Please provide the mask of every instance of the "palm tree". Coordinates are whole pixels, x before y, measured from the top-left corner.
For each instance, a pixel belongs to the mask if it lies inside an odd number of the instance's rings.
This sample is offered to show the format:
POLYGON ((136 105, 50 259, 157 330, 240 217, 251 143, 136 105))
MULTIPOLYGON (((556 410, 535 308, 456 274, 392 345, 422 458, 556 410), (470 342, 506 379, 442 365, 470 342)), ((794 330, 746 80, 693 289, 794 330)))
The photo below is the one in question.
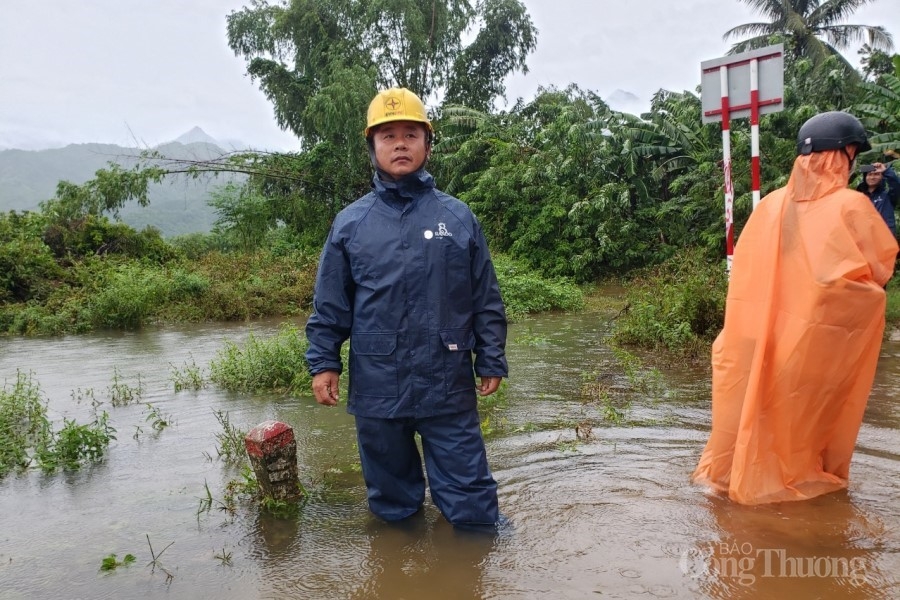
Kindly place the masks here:
POLYGON ((850 72, 856 72, 853 67, 838 51, 847 48, 852 42, 866 41, 873 49, 891 51, 893 47, 892 35, 881 26, 856 25, 839 23, 863 6, 875 0, 739 0, 749 5, 769 20, 765 22, 747 23, 733 28, 724 34, 724 39, 752 36, 736 43, 731 50, 732 54, 769 45, 773 37, 781 37, 787 43, 796 59, 805 58, 811 60, 814 65, 819 65, 829 56, 836 56, 850 72))

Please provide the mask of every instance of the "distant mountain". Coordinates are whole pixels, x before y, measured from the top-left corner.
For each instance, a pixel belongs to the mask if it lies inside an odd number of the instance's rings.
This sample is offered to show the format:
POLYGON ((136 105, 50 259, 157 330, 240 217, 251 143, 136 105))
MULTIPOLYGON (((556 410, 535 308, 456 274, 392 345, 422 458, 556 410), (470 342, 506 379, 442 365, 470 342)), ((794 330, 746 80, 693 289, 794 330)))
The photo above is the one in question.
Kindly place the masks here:
POLYGON ((244 151, 250 149, 250 146, 240 140, 232 139, 216 139, 206 133, 202 128, 194 126, 190 131, 183 134, 173 141, 186 145, 194 143, 202 143, 211 145, 229 152, 244 151))
POLYGON ((223 147, 224 146, 215 139, 207 134, 199 127, 196 126, 191 129, 177 138, 173 141, 186 145, 193 143, 204 143, 219 147, 223 147))
MULTIPOLYGON (((66 181, 79 185, 93 178, 99 169, 108 168, 110 162, 129 169, 135 165, 142 149, 106 144, 72 144, 62 148, 32 151, 12 149, 0 150, 0 211, 37 209, 40 202, 54 198, 58 182, 66 181)), ((211 194, 229 182, 243 181, 244 176, 232 174, 195 179, 182 176, 171 176, 159 184, 152 184, 149 193, 150 204, 145 208, 131 202, 120 211, 121 220, 138 229, 150 225, 160 229, 166 237, 196 232, 208 232, 216 219, 215 211, 207 204, 211 194)), ((155 148, 165 157, 176 160, 211 160, 235 149, 226 150, 199 128, 195 128, 173 141, 155 148)))

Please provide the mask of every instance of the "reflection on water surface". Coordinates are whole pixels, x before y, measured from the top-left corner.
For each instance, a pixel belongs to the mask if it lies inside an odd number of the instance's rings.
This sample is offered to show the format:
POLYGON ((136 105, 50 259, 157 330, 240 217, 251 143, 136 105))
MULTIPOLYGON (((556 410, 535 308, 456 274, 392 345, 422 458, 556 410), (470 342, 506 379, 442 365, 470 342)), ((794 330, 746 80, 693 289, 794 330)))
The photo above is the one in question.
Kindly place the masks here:
POLYGON ((0 481, 0 600, 35 598, 219 598, 223 599, 352 598, 629 598, 896 598, 900 565, 900 398, 895 383, 900 375, 900 342, 887 341, 852 469, 850 491, 803 502, 747 508, 708 495, 688 482, 709 428, 708 371, 661 366, 661 387, 633 398, 624 423, 614 427, 603 420, 602 407, 581 402, 581 385, 592 377, 609 377, 613 387, 628 383, 607 344, 608 314, 545 315, 511 327, 509 405, 489 442, 489 457, 500 488, 501 509, 512 522, 494 538, 457 532, 446 524, 433 506, 400 527, 380 523, 368 515, 351 419, 342 409, 319 408, 309 396, 228 393, 210 386, 198 391, 173 392, 172 370, 192 363, 205 368, 226 339, 239 343, 251 332, 259 336, 275 333, 280 323, 177 327, 59 339, 0 339, 0 380, 13 381, 17 370, 31 372, 48 399, 53 418, 90 419, 90 402, 78 401, 86 389, 105 402, 118 436, 105 461, 81 472, 47 476, 34 472, 0 481), (297 519, 279 519, 244 505, 235 513, 199 509, 207 487, 215 498, 223 498, 226 483, 240 474, 216 459, 216 436, 221 430, 214 411, 227 411, 233 425, 246 430, 269 418, 294 426, 302 477, 316 492, 297 519), (107 406, 114 372, 126 383, 142 387, 140 403, 119 407, 107 406), (99 571, 103 557, 133 553, 138 561, 107 573, 99 571), (174 422, 158 433, 147 426, 147 402, 174 422), (148 540, 172 579, 151 568, 148 540), (593 423, 589 438, 577 440, 574 423, 593 423))

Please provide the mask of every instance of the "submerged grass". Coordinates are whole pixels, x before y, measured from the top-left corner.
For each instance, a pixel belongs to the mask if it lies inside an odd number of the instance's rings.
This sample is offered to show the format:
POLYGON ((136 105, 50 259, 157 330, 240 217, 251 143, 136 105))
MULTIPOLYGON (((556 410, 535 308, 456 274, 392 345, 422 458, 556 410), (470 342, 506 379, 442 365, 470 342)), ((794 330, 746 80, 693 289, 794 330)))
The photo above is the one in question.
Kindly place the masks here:
POLYGON ((137 384, 134 386, 127 384, 120 375, 118 369, 114 368, 113 381, 108 390, 111 403, 114 406, 125 406, 140 400, 143 393, 143 388, 140 374, 137 375, 137 384))
POLYGON ((248 432, 240 429, 233 425, 230 421, 230 417, 228 411, 213 411, 216 419, 222 427, 222 431, 216 433, 217 449, 218 456, 223 460, 229 463, 238 464, 246 462, 247 459, 244 441, 248 432))
POLYGON ((192 358, 189 365, 186 360, 181 369, 169 363, 172 369, 171 378, 173 382, 175 392, 186 390, 197 391, 204 387, 205 382, 202 369, 196 365, 196 363, 192 358))
POLYGON ((35 448, 47 445, 51 437, 50 426, 46 413, 46 404, 42 398, 40 388, 31 375, 17 371, 16 381, 10 386, 5 383, 0 393, 0 478, 12 471, 27 468, 32 459, 32 454, 35 448))
POLYGON ((88 463, 99 461, 103 458, 111 441, 115 439, 115 430, 108 422, 108 413, 97 411, 98 405, 94 404, 94 419, 92 423, 80 424, 73 420, 63 418, 63 425, 59 431, 54 431, 47 413, 47 402, 32 375, 18 371, 15 382, 11 385, 5 383, 0 393, 0 479, 13 471, 21 471, 36 463, 44 472, 52 472, 58 469, 75 470, 88 463))

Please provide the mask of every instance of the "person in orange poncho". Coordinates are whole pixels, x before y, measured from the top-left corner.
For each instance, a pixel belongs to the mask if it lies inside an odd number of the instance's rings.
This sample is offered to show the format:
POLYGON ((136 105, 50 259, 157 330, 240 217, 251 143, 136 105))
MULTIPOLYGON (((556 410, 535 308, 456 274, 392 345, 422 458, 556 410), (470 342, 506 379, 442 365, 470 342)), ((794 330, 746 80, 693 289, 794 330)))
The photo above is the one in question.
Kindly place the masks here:
POLYGON ((892 276, 898 245, 867 196, 846 188, 856 155, 870 149, 865 130, 856 118, 842 111, 818 114, 802 125, 798 137, 798 152, 788 184, 766 196, 752 213, 736 245, 727 296, 724 327, 712 347, 712 431, 692 478, 744 505, 806 499, 847 487, 851 458, 874 377, 884 331, 886 294, 883 287, 892 276))

